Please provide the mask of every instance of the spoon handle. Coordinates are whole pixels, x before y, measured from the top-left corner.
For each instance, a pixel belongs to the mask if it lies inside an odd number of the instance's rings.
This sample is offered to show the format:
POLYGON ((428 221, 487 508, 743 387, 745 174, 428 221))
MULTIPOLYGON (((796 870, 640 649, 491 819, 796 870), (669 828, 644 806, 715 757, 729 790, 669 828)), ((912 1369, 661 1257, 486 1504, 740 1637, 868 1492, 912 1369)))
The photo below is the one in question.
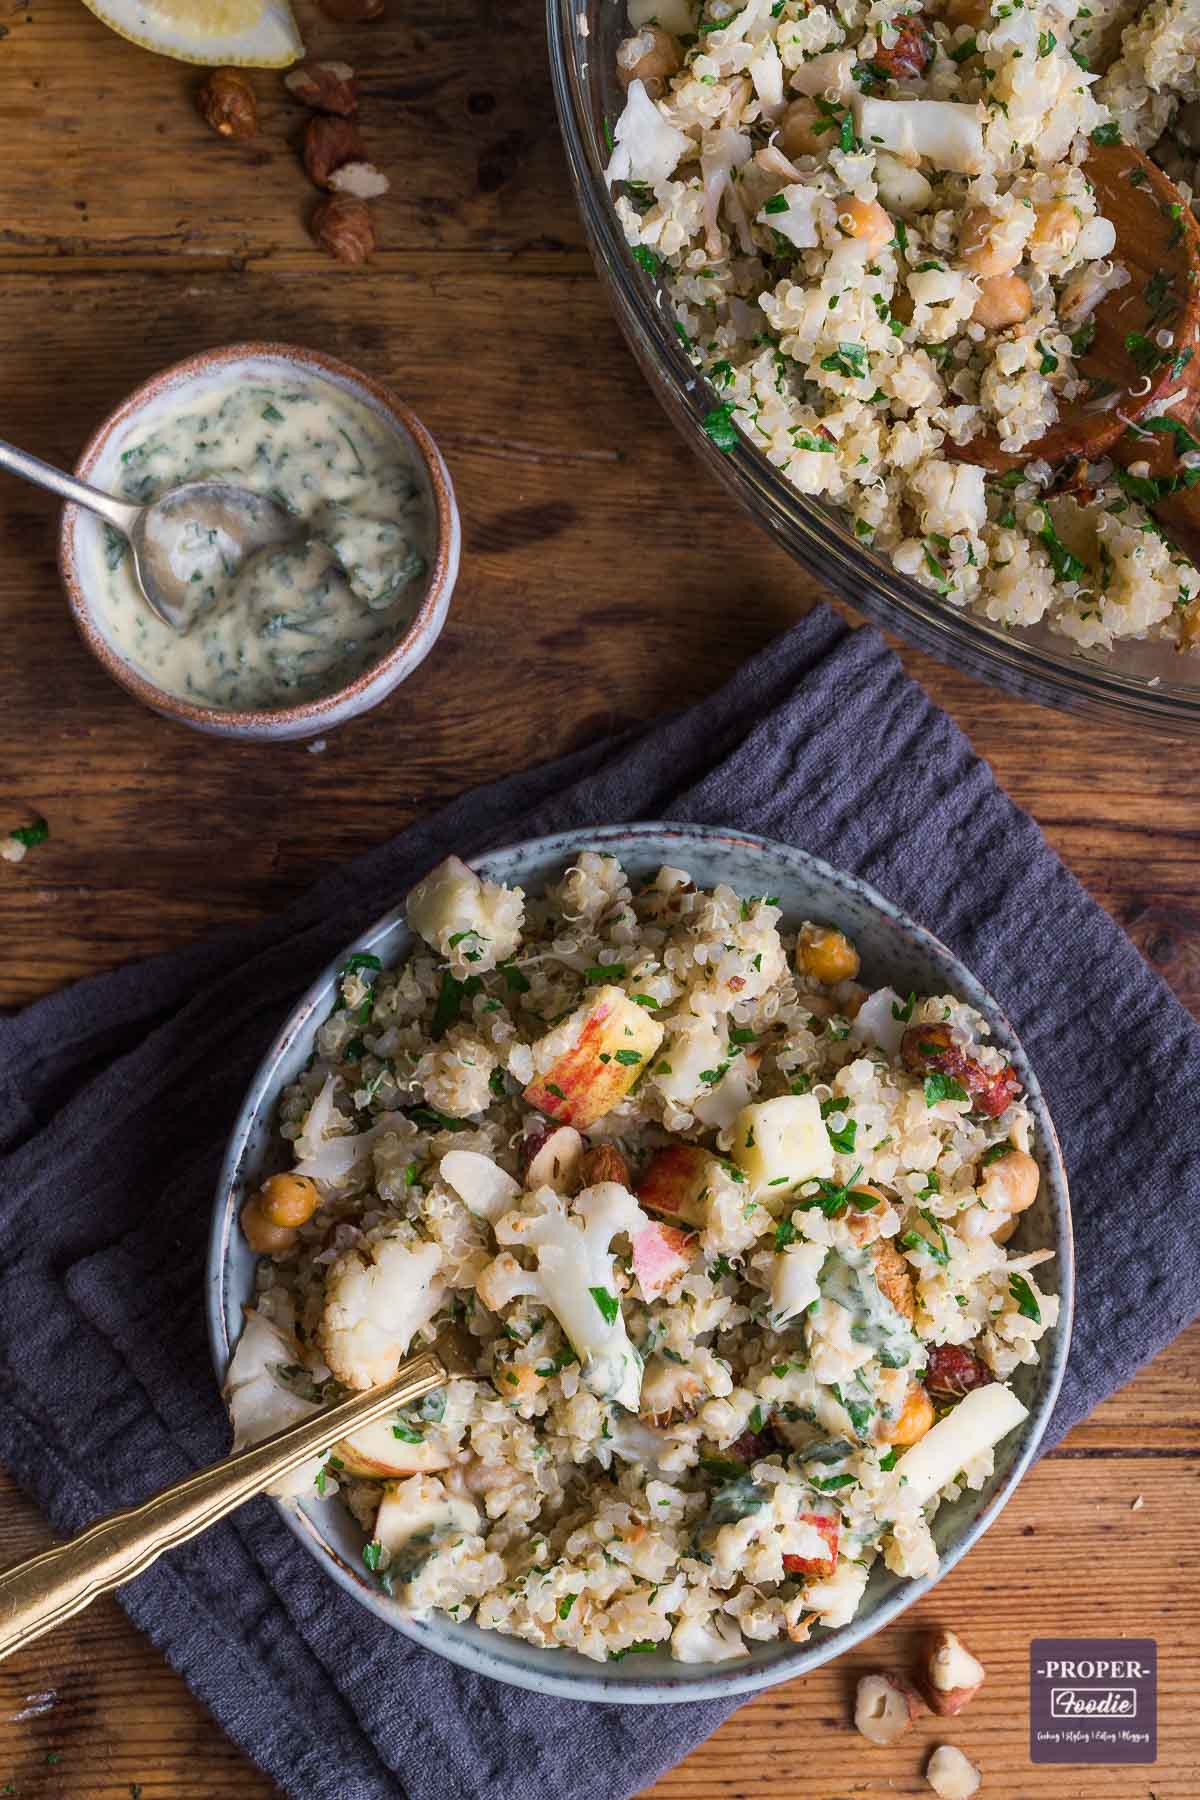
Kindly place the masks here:
POLYGON ((100 516, 127 538, 142 508, 122 501, 75 478, 34 456, 0 440, 0 467, 34 484, 39 485, 100 516))
POLYGON ((386 1414, 445 1383, 446 1371, 431 1352, 404 1361, 390 1382, 325 1409, 212 1466, 191 1475, 140 1504, 102 1519, 74 1537, 0 1573, 0 1659, 86 1608, 92 1600, 142 1573, 163 1551, 193 1537, 306 1460, 329 1449, 350 1431, 386 1414))

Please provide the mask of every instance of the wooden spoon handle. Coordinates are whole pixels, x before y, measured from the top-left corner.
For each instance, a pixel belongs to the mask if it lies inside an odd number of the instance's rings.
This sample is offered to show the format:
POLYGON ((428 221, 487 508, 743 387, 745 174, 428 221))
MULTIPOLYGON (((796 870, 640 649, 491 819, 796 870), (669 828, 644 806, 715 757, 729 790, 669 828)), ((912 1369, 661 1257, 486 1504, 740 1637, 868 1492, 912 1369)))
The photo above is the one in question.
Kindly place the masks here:
POLYGON ((96 1598, 142 1573, 165 1550, 195 1536, 308 1459, 326 1450, 350 1431, 375 1420, 445 1383, 447 1374, 435 1355, 424 1353, 401 1364, 396 1376, 384 1385, 324 1409, 259 1443, 179 1482, 135 1506, 105 1517, 72 1539, 20 1563, 0 1575, 0 1659, 86 1608, 96 1598))

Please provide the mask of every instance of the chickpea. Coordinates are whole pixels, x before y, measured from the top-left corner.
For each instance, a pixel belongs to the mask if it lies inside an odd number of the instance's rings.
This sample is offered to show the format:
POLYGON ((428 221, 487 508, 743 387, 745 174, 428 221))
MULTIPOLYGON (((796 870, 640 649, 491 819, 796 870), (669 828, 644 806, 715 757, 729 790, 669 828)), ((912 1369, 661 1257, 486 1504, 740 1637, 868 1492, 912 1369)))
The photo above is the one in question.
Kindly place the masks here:
POLYGON ((991 21, 991 0, 948 0, 944 15, 947 24, 954 28, 965 26, 975 30, 986 27, 991 21))
POLYGON ((264 1218, 273 1225, 295 1229, 308 1222, 320 1205, 320 1194, 315 1182, 309 1177, 293 1173, 281 1173, 268 1178, 262 1185, 258 1198, 258 1204, 264 1218))
POLYGON ((1033 300, 1030 288, 1022 278, 1012 275, 996 275, 980 282, 979 295, 972 313, 973 320, 989 330, 998 330, 1025 321, 1033 311, 1033 300))
POLYGON ((654 100, 664 91, 671 75, 677 72, 682 63, 682 51, 677 39, 657 25, 649 25, 623 42, 617 50, 617 77, 626 90, 634 79, 641 80, 649 97, 654 100))
POLYGON ((1049 207, 1044 207, 1038 214, 1038 221, 1029 235, 1031 245, 1054 248, 1061 256, 1065 256, 1076 247, 1083 224, 1078 211, 1068 200, 1054 200, 1049 207))
POLYGON ((880 1435, 883 1442, 898 1447, 908 1447, 920 1441, 935 1423, 934 1407, 924 1387, 917 1383, 910 1389, 899 1417, 892 1422, 883 1424, 880 1435))
POLYGON ((807 924, 801 930, 796 948, 796 961, 802 973, 815 979, 823 985, 830 986, 857 977, 861 965, 859 956, 854 946, 842 931, 833 928, 807 924))
POLYGON ((1006 1152, 985 1169, 979 1188, 980 1198, 991 1213, 1014 1215, 1020 1213, 1033 1204, 1038 1192, 1040 1177, 1036 1160, 1026 1152, 1014 1149, 1006 1152))
POLYGON ((841 196, 836 204, 838 225, 845 236, 855 241, 868 258, 873 257, 895 237, 895 227, 889 215, 877 201, 868 201, 852 195, 841 196))
POLYGON ((790 158, 806 155, 818 155, 826 147, 824 140, 829 134, 821 134, 815 129, 821 118, 814 100, 801 96, 788 106, 781 121, 779 141, 784 153, 790 158))
POLYGON ((258 1255, 281 1255, 293 1246, 298 1236, 296 1231, 273 1223, 264 1216, 257 1197, 247 1202, 243 1208, 240 1218, 242 1232, 251 1249, 258 1255))
POLYGON ((1008 274, 1021 261, 1022 249, 997 241, 992 234, 997 222, 993 214, 986 208, 973 208, 963 220, 959 238, 959 257, 965 267, 975 274, 987 278, 1008 274))

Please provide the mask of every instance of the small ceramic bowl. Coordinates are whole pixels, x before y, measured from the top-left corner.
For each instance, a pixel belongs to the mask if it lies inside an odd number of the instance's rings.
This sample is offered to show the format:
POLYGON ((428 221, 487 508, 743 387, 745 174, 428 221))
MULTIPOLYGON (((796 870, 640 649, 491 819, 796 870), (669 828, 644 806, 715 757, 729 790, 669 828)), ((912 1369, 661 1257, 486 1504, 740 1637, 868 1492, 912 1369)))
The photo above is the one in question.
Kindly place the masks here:
MULTIPOLYGON (((600 1665, 565 1647, 549 1650, 439 1614, 420 1622, 407 1617, 363 1567, 364 1532, 335 1498, 277 1502, 283 1519, 329 1576, 366 1608, 420 1646, 498 1681, 578 1700, 642 1704, 729 1698, 801 1676, 873 1635, 924 1594, 984 1535, 1034 1459, 1061 1384, 1071 1334, 1073 1257, 1067 1180, 1055 1132, 1033 1070, 1001 1008, 949 949, 865 883, 791 847, 750 835, 701 825, 644 823, 577 830, 491 852, 473 864, 481 875, 538 893, 587 847, 618 855, 635 886, 666 864, 686 868, 700 887, 724 881, 740 892, 776 894, 788 924, 806 918, 836 923, 851 935, 862 957, 864 983, 928 993, 952 992, 985 1016, 993 1041, 1016 1066, 1034 1122, 1041 1186, 1034 1204, 1023 1213, 1011 1247, 1017 1251, 1049 1246, 1055 1259, 1038 1270, 1039 1287, 1060 1297, 1059 1321, 1042 1342, 1039 1363, 1019 1366, 1009 1379, 1029 1415, 996 1449, 994 1471, 979 1491, 968 1490, 938 1510, 932 1529, 941 1562, 934 1575, 904 1580, 877 1562, 858 1613, 848 1626, 815 1630, 803 1645, 779 1641, 752 1645, 745 1660, 715 1664, 681 1664, 660 1651, 600 1665)), ((414 944, 401 904, 355 941, 310 987, 284 1025, 256 1075, 232 1132, 218 1184, 209 1244, 207 1302, 210 1341, 218 1380, 223 1382, 248 1304, 254 1298, 256 1258, 237 1227, 241 1203, 272 1163, 278 1100, 309 1062, 318 1030, 337 1000, 339 971, 353 952, 372 952, 388 967, 408 957, 414 944)))
POLYGON ((458 572, 462 532, 451 479, 433 437, 411 410, 376 380, 323 353, 274 342, 249 342, 204 352, 161 371, 137 388, 99 427, 79 458, 75 474, 99 488, 115 493, 120 485, 121 447, 131 433, 165 415, 216 378, 244 370, 248 378, 306 376, 339 387, 383 419, 408 454, 435 520, 433 553, 422 596, 408 629, 374 662, 341 687, 310 700, 273 709, 236 710, 203 706, 165 690, 134 664, 105 631, 94 575, 105 525, 74 504, 64 507, 60 534, 59 565, 71 610, 83 639, 109 674, 136 698, 163 715, 210 734, 249 741, 297 740, 324 734, 378 704, 425 660, 443 627, 458 572))

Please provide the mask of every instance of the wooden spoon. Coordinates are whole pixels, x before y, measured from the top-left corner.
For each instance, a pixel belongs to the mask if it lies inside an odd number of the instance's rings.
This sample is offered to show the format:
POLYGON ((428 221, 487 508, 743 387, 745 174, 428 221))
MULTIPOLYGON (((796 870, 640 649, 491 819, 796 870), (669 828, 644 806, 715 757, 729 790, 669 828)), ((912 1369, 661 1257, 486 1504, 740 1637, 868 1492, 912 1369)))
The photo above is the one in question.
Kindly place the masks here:
POLYGON ((1016 452, 1006 451, 992 434, 981 434, 963 446, 946 441, 943 454, 1003 473, 1038 459, 1055 464, 1070 458, 1094 459, 1111 452, 1131 420, 1165 414, 1188 424, 1200 403, 1200 236, 1190 208, 1172 181, 1140 151, 1125 144, 1093 145, 1085 167, 1101 213, 1111 221, 1117 234, 1112 259, 1126 267, 1131 281, 1104 297, 1093 312, 1094 335, 1076 365, 1091 384, 1090 395, 1062 407, 1058 421, 1041 437, 1016 452), (1160 346, 1156 335, 1167 330, 1173 335, 1170 345, 1160 346))

